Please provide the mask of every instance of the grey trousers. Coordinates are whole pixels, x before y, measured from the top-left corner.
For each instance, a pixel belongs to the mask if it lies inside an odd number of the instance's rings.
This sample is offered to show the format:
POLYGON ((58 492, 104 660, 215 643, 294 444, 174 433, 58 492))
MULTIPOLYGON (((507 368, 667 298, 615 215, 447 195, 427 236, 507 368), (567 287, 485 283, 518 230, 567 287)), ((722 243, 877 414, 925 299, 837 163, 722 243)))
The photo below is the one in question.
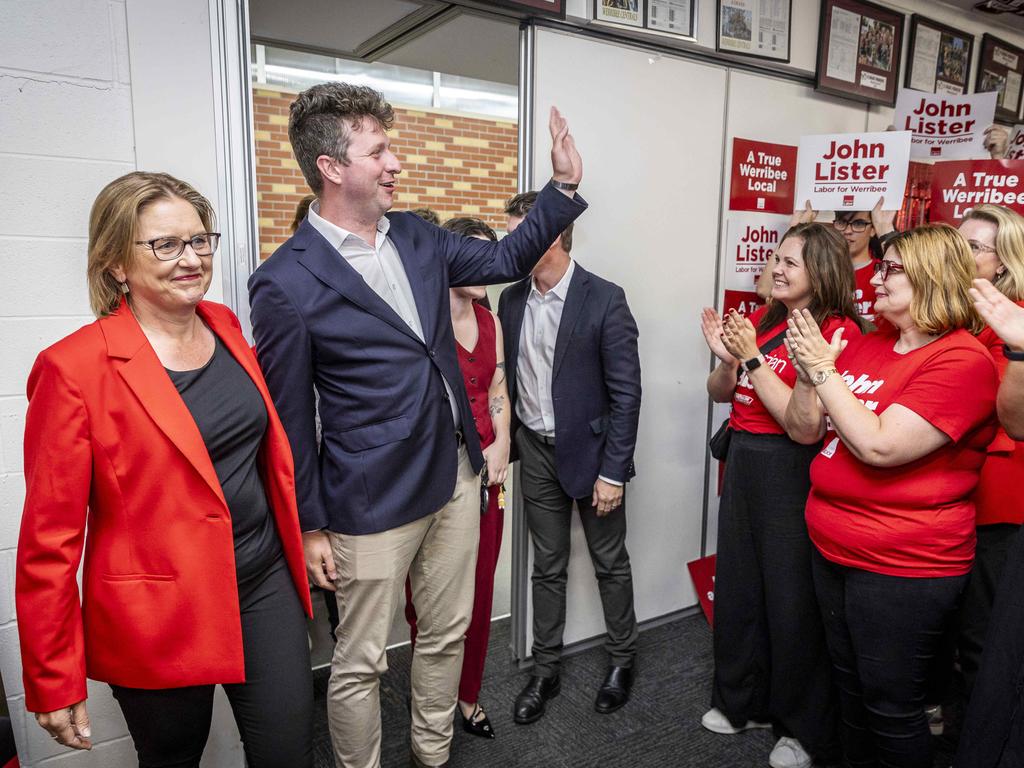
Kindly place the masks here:
POLYGON ((626 529, 625 504, 601 519, 597 516, 590 497, 573 499, 564 492, 558 481, 555 469, 554 447, 526 428, 519 428, 515 438, 521 464, 521 485, 527 524, 531 534, 534 558, 532 577, 534 674, 544 677, 552 677, 558 674, 565 625, 567 569, 570 556, 571 514, 575 500, 598 582, 608 636, 604 645, 613 666, 632 667, 635 661, 638 630, 634 610, 632 578, 629 556, 625 545, 626 529))

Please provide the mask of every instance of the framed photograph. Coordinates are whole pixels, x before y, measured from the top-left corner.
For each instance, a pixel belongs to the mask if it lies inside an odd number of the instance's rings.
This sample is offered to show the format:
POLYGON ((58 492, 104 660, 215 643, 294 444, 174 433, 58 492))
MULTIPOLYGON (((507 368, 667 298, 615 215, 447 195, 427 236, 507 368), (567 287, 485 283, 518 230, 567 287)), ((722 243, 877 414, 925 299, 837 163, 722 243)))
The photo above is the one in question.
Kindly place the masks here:
POLYGON ((695 0, 646 0, 646 10, 645 25, 647 29, 682 37, 695 38, 695 0))
POLYGON ((477 2, 492 6, 526 13, 526 15, 551 17, 564 20, 566 16, 566 0, 477 0, 477 2))
POLYGON ((965 95, 968 91, 974 41, 974 36, 914 13, 911 18, 907 64, 904 86, 915 90, 945 95, 965 95))
POLYGON ((1022 81, 1024 74, 1024 51, 985 32, 982 40, 975 86, 975 92, 997 91, 998 95, 995 116, 997 120, 1012 124, 1017 122, 1021 109, 1022 81))
POLYGON ((902 13, 864 0, 822 0, 815 90, 829 94, 869 103, 891 106, 895 104, 899 81, 899 71, 905 20, 902 13))
POLYGON ((596 21, 606 22, 633 27, 644 27, 644 13, 643 0, 594 0, 594 17, 596 21))
POLYGON ((792 7, 791 0, 717 0, 716 47, 717 51, 788 63, 790 59, 790 50, 792 7))

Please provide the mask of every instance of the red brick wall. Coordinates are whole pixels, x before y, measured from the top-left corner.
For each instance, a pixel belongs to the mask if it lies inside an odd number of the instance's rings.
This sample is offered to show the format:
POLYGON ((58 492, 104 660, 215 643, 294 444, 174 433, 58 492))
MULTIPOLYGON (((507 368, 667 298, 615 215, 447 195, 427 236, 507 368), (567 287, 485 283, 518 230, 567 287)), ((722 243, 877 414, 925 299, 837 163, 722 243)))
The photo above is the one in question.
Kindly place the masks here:
MULTIPOLYGON (((458 215, 478 216, 497 229, 505 229, 504 202, 516 192, 517 174, 517 125, 513 122, 397 107, 395 123, 390 134, 392 145, 403 165, 395 200, 395 210, 423 207, 433 208, 443 220, 458 215)), ((309 192, 290 147, 287 135, 288 108, 295 94, 258 87, 253 92, 255 129, 257 191, 261 255, 265 258, 290 236, 290 226, 297 203, 309 192)))

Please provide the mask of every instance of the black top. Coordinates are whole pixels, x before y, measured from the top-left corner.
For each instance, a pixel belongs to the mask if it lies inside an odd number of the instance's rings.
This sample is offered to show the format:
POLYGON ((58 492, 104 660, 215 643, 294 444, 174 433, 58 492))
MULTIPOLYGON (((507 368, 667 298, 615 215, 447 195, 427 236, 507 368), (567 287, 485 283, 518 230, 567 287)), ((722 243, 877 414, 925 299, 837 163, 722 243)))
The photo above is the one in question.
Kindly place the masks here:
POLYGON ((188 371, 167 371, 193 417, 204 441, 225 497, 232 520, 237 578, 240 583, 265 571, 283 554, 257 465, 257 457, 268 422, 266 407, 255 385, 245 371, 215 336, 215 350, 210 360, 200 368, 188 371))

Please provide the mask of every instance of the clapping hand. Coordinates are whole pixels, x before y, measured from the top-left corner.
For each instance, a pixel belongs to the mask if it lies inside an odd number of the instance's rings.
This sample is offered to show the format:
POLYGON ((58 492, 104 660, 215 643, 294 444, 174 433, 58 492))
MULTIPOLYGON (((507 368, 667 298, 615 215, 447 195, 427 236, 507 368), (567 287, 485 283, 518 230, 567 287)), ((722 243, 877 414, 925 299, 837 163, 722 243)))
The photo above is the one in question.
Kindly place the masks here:
POLYGON ((884 196, 881 196, 870 213, 871 221, 877 237, 881 237, 895 230, 894 222, 898 212, 895 210, 883 210, 884 200, 884 196))
POLYGON ((849 342, 842 338, 844 329, 839 327, 833 335, 831 341, 826 341, 812 315, 807 309, 794 311, 787 322, 788 331, 786 335, 787 349, 795 358, 798 364, 806 374, 812 376, 817 372, 834 367, 835 361, 849 342))
POLYGON ((1006 129, 1001 126, 993 125, 984 130, 984 148, 989 151, 991 159, 999 159, 1005 157, 1009 143, 1009 135, 1006 129))
POLYGON ((723 342, 724 327, 721 318, 714 309, 705 307, 701 315, 701 329, 708 347, 721 362, 728 364, 736 364, 737 360, 727 350, 723 342))
POLYGON ((979 315, 1012 350, 1024 352, 1024 310, 1004 295, 987 280, 975 279, 972 287, 969 291, 979 315))
MULTIPOLYGON (((550 112, 549 125, 552 141, 551 160, 554 180, 566 183, 577 184, 581 181, 583 172, 582 159, 576 147, 573 136, 569 132, 568 123, 556 107, 552 106, 550 112)), ((567 192, 571 196, 573 192, 567 192)))
POLYGON ((724 329, 723 342, 726 349, 732 356, 741 361, 753 359, 760 354, 756 339, 756 331, 750 320, 735 310, 730 310, 724 322, 724 329))
POLYGON ((809 199, 805 203, 804 208, 794 210, 789 221, 789 227, 793 227, 800 224, 811 223, 817 218, 818 211, 812 209, 809 199))

